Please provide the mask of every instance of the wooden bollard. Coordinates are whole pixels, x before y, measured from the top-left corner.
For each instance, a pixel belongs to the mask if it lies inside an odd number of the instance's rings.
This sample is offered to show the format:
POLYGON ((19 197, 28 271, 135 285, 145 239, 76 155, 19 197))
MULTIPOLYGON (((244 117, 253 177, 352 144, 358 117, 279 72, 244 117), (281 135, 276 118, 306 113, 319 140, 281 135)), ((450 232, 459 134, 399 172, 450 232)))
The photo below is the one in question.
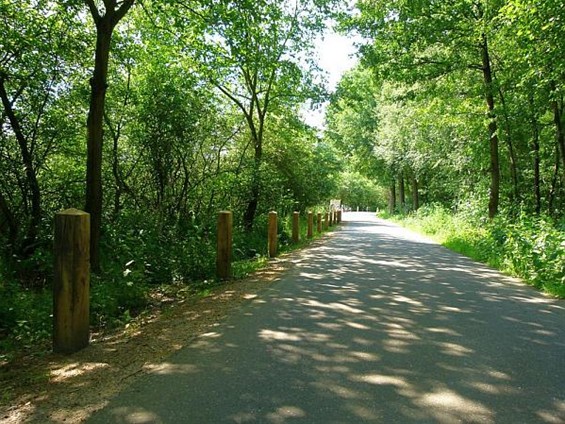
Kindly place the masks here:
POLYGON ((55 214, 54 243, 53 329, 53 351, 59 353, 73 353, 80 350, 89 344, 89 302, 90 280, 90 214, 76 209, 68 209, 55 214))
POLYGON ((321 213, 317 213, 317 232, 320 233, 322 232, 322 215, 321 213))
POLYGON ((308 213, 307 220, 307 238, 312 238, 313 236, 313 214, 310 210, 308 213))
POLYGON ((334 215, 333 211, 330 211, 329 214, 329 225, 330 227, 334 225, 334 215))
POLYGON ((338 212, 336 209, 334 212, 334 225, 337 225, 338 223, 338 212))
POLYGON ((270 258, 276 257, 278 244, 277 235, 278 230, 277 225, 277 212, 273 211, 269 212, 268 225, 268 252, 270 258))
POLYGON ((326 231, 329 227, 329 215, 326 211, 325 216, 324 224, 324 228, 326 231))
POLYGON ((292 239, 293 243, 298 243, 299 241, 299 212, 295 211, 294 213, 293 211, 292 226, 292 239))
POLYGON ((231 211, 222 211, 218 213, 217 230, 217 245, 216 268, 216 273, 218 278, 224 280, 231 278, 232 268, 231 270, 232 252, 233 217, 231 211))
POLYGON ((340 223, 342 222, 342 211, 341 209, 337 211, 337 222, 340 223))

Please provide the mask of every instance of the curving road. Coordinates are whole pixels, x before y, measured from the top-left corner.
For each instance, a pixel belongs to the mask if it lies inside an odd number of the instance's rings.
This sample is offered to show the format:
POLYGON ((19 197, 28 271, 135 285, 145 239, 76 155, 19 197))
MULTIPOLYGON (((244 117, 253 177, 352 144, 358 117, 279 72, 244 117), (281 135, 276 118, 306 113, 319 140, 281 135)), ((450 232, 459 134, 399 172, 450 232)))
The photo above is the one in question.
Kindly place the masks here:
POLYGON ((332 236, 297 256, 296 264, 274 284, 211 333, 205 334, 134 382, 132 386, 111 401, 107 407, 91 418, 90 423, 417 423, 565 423, 565 302, 549 299, 530 288, 403 229, 380 220, 367 213, 344 213, 345 225, 332 236))

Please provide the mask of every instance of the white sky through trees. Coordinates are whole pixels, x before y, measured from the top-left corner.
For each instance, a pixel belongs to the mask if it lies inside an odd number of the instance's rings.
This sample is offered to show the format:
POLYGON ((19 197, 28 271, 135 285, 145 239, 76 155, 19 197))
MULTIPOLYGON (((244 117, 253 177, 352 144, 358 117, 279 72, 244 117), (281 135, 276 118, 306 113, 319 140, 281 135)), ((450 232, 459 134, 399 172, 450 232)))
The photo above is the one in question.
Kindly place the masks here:
MULTIPOLYGON (((356 39, 335 33, 332 29, 328 29, 322 40, 321 36, 315 43, 316 53, 319 58, 319 67, 327 73, 327 89, 333 92, 342 76, 345 72, 353 67, 357 62, 355 55, 356 49, 353 45, 356 39)), ((325 103, 321 108, 312 111, 305 107, 303 114, 304 118, 307 124, 323 129, 325 109, 325 103)))

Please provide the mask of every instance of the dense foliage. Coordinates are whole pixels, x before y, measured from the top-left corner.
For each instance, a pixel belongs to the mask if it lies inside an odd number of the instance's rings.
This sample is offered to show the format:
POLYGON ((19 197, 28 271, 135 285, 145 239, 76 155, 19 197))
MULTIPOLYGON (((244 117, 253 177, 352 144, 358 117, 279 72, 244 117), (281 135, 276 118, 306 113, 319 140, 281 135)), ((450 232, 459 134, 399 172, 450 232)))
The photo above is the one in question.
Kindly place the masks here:
POLYGON ((565 9, 555 1, 483 0, 418 1, 358 0, 356 11, 340 19, 344 30, 356 32, 365 37, 360 48, 362 62, 343 77, 328 109, 326 137, 346 156, 351 166, 387 190, 389 214, 416 211, 423 204, 436 204, 456 215, 453 222, 460 228, 473 228, 471 239, 480 240, 481 259, 522 275, 538 286, 554 286, 551 292, 564 294, 565 261, 562 235, 565 216, 565 166, 564 97, 565 9))
MULTIPOLYGON (((556 293, 564 293, 563 225, 565 201, 565 10, 557 0, 532 1, 506 0, 394 1, 358 0, 354 12, 347 14, 338 0, 257 0, 162 0, 0 0, 0 343, 30 345, 48 338, 50 331, 53 215, 72 206, 91 213, 92 305, 92 324, 102 326, 125 321, 148 304, 150 289, 185 291, 209 285, 213 276, 216 212, 231 209, 235 218, 234 251, 237 261, 255 260, 265 253, 266 212, 275 208, 283 218, 294 210, 305 211, 338 196, 351 208, 388 208, 390 213, 416 211, 423 205, 438 205, 431 214, 425 207, 420 218, 457 212, 457 226, 468 229, 484 259, 501 265, 556 293), (329 104, 324 137, 302 121, 303 105, 323 102, 327 94, 315 60, 314 42, 330 22, 338 22, 344 32, 362 34, 361 63, 343 77, 329 104)), ((281 242, 288 241, 288 222, 281 220, 281 242)))
POLYGON ((91 212, 92 324, 102 326, 129 319, 150 301, 147 288, 169 286, 193 287, 208 283, 214 274, 216 213, 220 210, 233 210, 235 223, 235 260, 255 259, 265 253, 265 213, 273 209, 283 215, 327 202, 336 193, 340 166, 336 151, 301 120, 301 109, 306 101, 318 103, 325 94, 312 54, 313 39, 325 28, 325 19, 333 13, 334 1, 297 0, 292 2, 260 1, 163 1, 70 0, 61 2, 0 0, 0 174, 0 338, 28 346, 50 335, 53 215, 71 206, 91 212))

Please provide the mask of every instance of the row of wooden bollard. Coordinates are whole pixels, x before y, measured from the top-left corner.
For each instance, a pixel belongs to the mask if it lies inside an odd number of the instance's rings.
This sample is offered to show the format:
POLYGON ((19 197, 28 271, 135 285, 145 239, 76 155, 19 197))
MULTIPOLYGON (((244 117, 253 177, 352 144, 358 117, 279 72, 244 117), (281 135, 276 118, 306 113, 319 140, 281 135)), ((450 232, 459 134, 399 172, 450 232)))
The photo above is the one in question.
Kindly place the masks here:
MULTIPOLYGON (((217 238, 216 274, 219 279, 229 279, 232 275, 231 267, 232 257, 232 243, 233 223, 232 212, 228 211, 222 211, 218 213, 217 238)), ((271 259, 277 256, 278 248, 278 214, 274 211, 270 211, 268 217, 268 238, 267 242, 268 248, 268 255, 271 259)), ((321 233, 323 228, 327 230, 329 227, 341 222, 342 210, 335 210, 325 214, 322 226, 322 213, 317 213, 317 232, 321 233)), ((297 244, 300 238, 299 233, 300 227, 299 222, 300 216, 300 212, 294 212, 292 218, 292 241, 297 244)), ((314 216, 313 212, 308 212, 307 219, 307 238, 313 238, 313 230, 314 216)))
MULTIPOLYGON (((90 214, 76 209, 69 209, 56 214, 55 218, 53 308, 53 351, 60 353, 73 353, 87 346, 89 342, 90 282, 90 214)), ((229 279, 232 275, 233 214, 229 211, 222 211, 218 213, 216 273, 219 279, 229 279)), ((278 218, 276 212, 270 212, 268 219, 268 255, 272 258, 277 256, 278 246, 278 218)), ((319 233, 333 225, 341 222, 341 210, 325 213, 323 222, 321 213, 317 213, 317 232, 319 233)), ((296 244, 299 240, 299 212, 294 212, 292 219, 292 239, 296 244)), ((313 238, 314 217, 312 212, 308 212, 307 221, 307 238, 313 238)))

